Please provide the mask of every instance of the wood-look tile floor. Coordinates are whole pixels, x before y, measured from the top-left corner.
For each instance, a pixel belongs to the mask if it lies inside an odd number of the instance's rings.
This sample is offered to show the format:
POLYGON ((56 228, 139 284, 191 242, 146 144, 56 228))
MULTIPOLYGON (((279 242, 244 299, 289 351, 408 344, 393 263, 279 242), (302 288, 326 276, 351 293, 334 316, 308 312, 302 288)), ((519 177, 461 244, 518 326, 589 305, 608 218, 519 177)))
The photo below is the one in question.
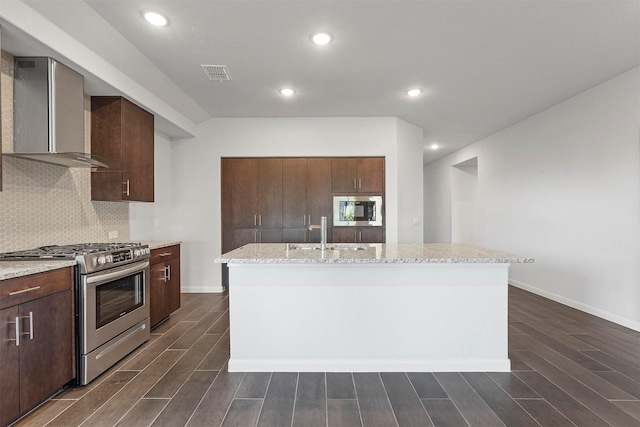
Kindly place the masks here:
POLYGON ((479 426, 640 426, 640 333, 597 318, 516 288, 509 289, 509 353, 512 364, 512 373, 227 373, 226 366, 229 354, 228 306, 226 294, 184 294, 181 308, 166 322, 153 331, 151 340, 86 387, 65 390, 19 422, 18 426, 225 426, 479 426))

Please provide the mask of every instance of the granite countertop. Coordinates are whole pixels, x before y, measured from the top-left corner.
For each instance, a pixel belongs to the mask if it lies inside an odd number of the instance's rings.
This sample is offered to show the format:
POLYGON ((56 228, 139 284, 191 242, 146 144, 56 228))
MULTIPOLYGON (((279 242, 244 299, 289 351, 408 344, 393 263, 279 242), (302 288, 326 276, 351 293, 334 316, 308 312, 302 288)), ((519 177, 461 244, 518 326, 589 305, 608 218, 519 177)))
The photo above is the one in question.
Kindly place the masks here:
POLYGON ((222 255, 214 260, 218 263, 276 264, 281 263, 303 264, 328 263, 532 263, 532 259, 464 244, 443 244, 439 243, 419 244, 392 244, 377 243, 373 244, 334 244, 340 249, 323 250, 315 249, 295 249, 296 246, 309 246, 314 244, 249 244, 222 255), (361 250, 354 250, 353 247, 359 247, 361 250))
POLYGON ((175 245, 179 245, 183 242, 179 241, 137 241, 144 245, 148 245, 151 250, 167 247, 175 245))
POLYGON ((29 261, 0 261, 0 280, 5 280, 43 272, 76 265, 76 260, 58 260, 54 261, 48 260, 31 260, 29 261))

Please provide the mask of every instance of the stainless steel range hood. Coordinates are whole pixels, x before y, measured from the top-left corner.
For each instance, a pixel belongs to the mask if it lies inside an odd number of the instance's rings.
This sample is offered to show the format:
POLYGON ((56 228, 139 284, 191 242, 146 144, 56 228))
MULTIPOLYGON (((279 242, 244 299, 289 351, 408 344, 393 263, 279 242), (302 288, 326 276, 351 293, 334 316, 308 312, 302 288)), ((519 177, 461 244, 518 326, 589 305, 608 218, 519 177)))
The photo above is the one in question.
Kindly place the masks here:
POLYGON ((109 167, 105 164, 84 151, 85 140, 84 123, 84 80, 82 76, 54 59, 46 57, 16 57, 14 67, 14 153, 10 155, 72 167, 109 167))

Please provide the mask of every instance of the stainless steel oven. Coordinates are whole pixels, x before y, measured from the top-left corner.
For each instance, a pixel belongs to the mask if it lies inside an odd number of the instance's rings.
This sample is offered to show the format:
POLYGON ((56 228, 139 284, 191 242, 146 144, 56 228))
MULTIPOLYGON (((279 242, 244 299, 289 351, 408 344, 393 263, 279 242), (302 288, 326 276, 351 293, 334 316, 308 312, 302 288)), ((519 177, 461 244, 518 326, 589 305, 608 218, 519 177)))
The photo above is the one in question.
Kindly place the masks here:
POLYGON ((150 335, 149 311, 149 260, 81 276, 81 306, 79 316, 80 362, 79 383, 85 385, 143 343, 148 340, 150 335))
POLYGON ((382 196, 333 196, 333 226, 383 226, 382 209, 382 196))
POLYGON ((125 242, 123 243, 86 243, 60 246, 56 245, 41 247, 29 250, 0 254, 0 259, 10 260, 71 259, 76 260, 75 305, 77 384, 85 385, 150 338, 150 309, 149 302, 150 280, 149 266, 150 250, 146 244, 125 242))

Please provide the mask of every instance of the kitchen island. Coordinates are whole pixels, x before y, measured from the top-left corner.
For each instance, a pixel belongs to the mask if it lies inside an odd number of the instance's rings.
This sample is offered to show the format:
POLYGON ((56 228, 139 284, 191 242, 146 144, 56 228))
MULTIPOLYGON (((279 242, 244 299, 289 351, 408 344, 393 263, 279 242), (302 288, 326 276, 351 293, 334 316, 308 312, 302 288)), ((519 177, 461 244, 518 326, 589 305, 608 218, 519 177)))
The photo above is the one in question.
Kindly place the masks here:
POLYGON ((230 327, 231 345, 229 371, 349 372, 396 371, 510 371, 507 350, 508 270, 510 263, 533 262, 529 259, 463 244, 387 244, 331 245, 324 251, 313 245, 275 244, 249 244, 218 257, 215 261, 229 265, 230 327))

